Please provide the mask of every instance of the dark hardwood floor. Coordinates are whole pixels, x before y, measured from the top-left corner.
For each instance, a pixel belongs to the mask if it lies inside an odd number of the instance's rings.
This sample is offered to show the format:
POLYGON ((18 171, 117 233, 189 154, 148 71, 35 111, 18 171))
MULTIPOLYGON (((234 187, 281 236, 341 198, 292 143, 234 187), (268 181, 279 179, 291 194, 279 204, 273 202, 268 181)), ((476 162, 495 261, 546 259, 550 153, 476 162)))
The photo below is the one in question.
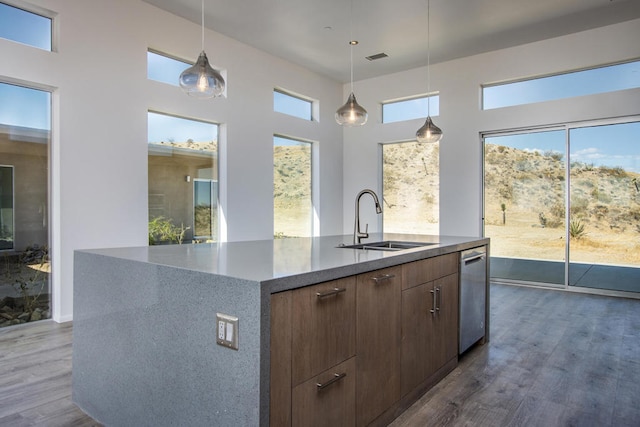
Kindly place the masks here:
POLYGON ((491 342, 483 346, 477 346, 462 356, 458 367, 396 420, 392 427, 421 426, 551 426, 640 427, 640 300, 634 300, 494 284, 491 288, 491 342))
POLYGON ((71 400, 72 322, 58 324, 50 320, 36 322, 0 329, 0 426, 22 427, 31 426, 61 427, 74 426, 95 426, 99 425, 74 405, 71 400))
MULTIPOLYGON (((473 348, 462 357, 456 369, 392 423, 393 427, 422 426, 609 426, 613 427, 640 426, 640 301, 503 285, 491 285, 491 343, 473 348)), ((57 324, 50 320, 0 329, 0 426, 99 426, 71 402, 71 323, 57 324)))

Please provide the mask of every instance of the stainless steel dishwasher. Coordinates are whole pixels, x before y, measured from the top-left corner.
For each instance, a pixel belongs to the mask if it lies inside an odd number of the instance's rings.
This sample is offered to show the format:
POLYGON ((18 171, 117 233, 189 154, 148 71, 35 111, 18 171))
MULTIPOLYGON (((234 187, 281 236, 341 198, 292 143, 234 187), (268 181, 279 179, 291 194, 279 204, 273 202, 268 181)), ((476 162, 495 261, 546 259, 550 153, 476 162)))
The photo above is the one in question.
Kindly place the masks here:
POLYGON ((485 335, 486 289, 487 260, 486 247, 482 246, 461 252, 460 298, 459 323, 459 354, 461 354, 485 335))

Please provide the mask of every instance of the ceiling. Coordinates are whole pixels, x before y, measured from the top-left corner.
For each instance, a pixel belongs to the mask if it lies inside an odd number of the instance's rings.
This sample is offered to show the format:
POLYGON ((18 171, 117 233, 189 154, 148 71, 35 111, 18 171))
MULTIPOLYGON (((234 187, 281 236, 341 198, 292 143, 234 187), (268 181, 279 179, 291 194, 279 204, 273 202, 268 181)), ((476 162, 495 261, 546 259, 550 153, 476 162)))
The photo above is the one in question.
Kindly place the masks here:
MULTIPOLYGON (((427 0, 335 0, 205 0, 205 25, 212 30, 342 82, 350 80, 349 39, 359 40, 359 44, 353 48, 354 81, 427 65, 427 0), (371 61, 364 57, 385 52, 389 57, 371 61)), ((640 0, 430 0, 430 22, 429 39, 431 64, 480 53, 509 47, 630 20, 640 18, 640 0)), ((201 0, 143 0, 148 3, 201 25, 201 0)), ((209 46, 208 56, 215 63, 215 54, 209 46)))

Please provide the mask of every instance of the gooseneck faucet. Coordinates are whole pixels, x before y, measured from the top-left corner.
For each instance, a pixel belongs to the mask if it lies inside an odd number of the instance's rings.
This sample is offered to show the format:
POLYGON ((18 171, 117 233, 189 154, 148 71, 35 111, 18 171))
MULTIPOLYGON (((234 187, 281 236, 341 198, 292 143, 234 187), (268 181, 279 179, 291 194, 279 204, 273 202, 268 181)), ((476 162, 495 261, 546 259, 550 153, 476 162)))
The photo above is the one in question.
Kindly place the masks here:
POLYGON ((368 189, 364 189, 357 194, 355 201, 355 212, 354 233, 353 244, 360 244, 362 238, 369 238, 368 229, 368 224, 365 225, 365 232, 361 232, 360 228, 359 207, 361 197, 365 194, 369 194, 373 197, 377 214, 382 214, 382 209, 377 196, 374 191, 368 189))

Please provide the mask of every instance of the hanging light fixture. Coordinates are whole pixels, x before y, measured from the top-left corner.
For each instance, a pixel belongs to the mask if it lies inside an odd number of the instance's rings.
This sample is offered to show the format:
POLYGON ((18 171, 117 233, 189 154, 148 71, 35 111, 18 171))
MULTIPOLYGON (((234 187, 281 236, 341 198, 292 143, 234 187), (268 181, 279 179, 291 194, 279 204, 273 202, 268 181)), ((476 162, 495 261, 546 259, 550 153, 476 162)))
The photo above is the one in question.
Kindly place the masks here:
POLYGON ((357 45, 359 41, 353 40, 352 28, 353 26, 352 18, 353 12, 353 0, 351 2, 350 25, 350 32, 351 40, 349 41, 350 49, 350 73, 351 89, 350 94, 345 104, 336 111, 335 116, 336 121, 339 125, 351 127, 352 126, 360 126, 366 124, 368 117, 368 113, 363 107, 358 104, 353 89, 353 46, 357 45))
POLYGON ((201 25, 202 29, 201 46, 201 52, 195 64, 182 72, 179 79, 179 83, 184 92, 191 96, 202 99, 210 98, 220 96, 224 92, 225 82, 221 74, 210 66, 208 59, 204 50, 204 0, 202 0, 201 15, 201 25))
POLYGON ((430 17, 430 0, 427 0, 427 90, 428 94, 427 99, 427 117, 425 123, 416 133, 416 138, 419 143, 437 143, 442 139, 443 133, 441 129, 434 124, 430 116, 430 102, 429 98, 430 88, 430 17))

